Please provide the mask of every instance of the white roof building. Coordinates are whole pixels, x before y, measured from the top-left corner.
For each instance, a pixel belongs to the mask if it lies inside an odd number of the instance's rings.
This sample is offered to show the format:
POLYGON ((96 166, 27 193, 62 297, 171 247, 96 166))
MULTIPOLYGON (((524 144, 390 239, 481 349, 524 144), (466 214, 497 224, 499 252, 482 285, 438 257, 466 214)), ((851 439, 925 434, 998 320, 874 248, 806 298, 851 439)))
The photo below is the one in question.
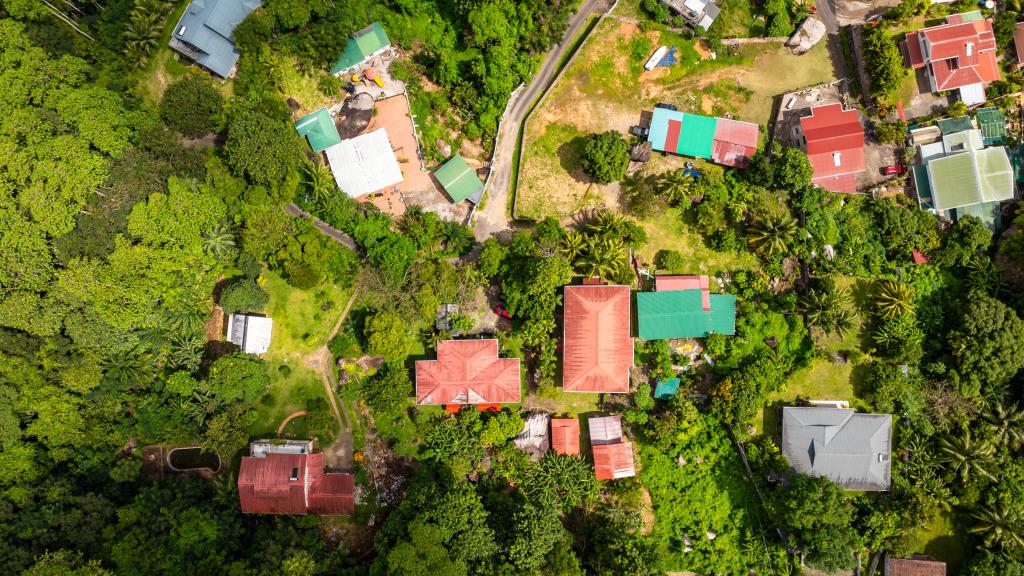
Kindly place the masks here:
POLYGON ((272 319, 267 317, 241 314, 231 314, 228 320, 227 333, 229 341, 239 346, 244 353, 251 354, 261 354, 266 352, 270 346, 273 324, 272 319))
POLYGON ((349 139, 326 149, 327 159, 339 188, 351 197, 358 197, 400 183, 404 178, 384 128, 349 139))

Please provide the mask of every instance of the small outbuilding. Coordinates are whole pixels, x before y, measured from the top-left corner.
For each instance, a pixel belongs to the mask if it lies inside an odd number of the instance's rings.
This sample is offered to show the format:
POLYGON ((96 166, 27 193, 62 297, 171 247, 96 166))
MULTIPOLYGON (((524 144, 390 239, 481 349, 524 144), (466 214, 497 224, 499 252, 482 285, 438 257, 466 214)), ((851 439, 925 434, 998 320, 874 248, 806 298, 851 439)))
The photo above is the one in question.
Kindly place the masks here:
POLYGON ((549 414, 541 412, 535 412, 528 415, 524 421, 524 427, 513 440, 513 445, 518 449, 528 454, 535 460, 539 460, 550 448, 550 439, 548 435, 549 425, 551 418, 549 414))
POLYGON ((379 129, 341 142, 326 149, 326 154, 333 174, 340 189, 353 198, 381 190, 389 186, 393 186, 403 181, 404 177, 385 129, 379 129))
POLYGON ((883 572, 883 576, 946 576, 947 572, 947 568, 944 562, 937 561, 927 556, 914 556, 910 558, 893 558, 887 556, 884 563, 883 572))
POLYGON ((387 51, 391 46, 390 40, 379 22, 374 23, 358 31, 349 38, 345 49, 329 72, 333 75, 343 74, 352 71, 362 64, 387 51))
POLYGON ((654 393, 654 398, 661 400, 670 400, 676 396, 679 386, 681 382, 680 378, 672 378, 664 380, 658 380, 654 393))
POLYGON ((227 329, 228 340, 238 346, 246 354, 263 354, 268 350, 271 342, 273 323, 272 319, 267 317, 248 314, 235 314, 229 315, 227 329))
POLYGON ((295 122, 294 126, 298 134, 306 139, 313 151, 319 153, 330 147, 341 143, 342 141, 335 124, 326 106, 306 116, 295 122))
POLYGON ((482 198, 484 190, 484 185, 477 175, 475 170, 470 167, 461 154, 456 154, 444 164, 434 172, 434 176, 454 203, 459 203, 467 199, 478 205, 482 198))
POLYGON ((608 480, 636 476, 632 444, 623 440, 620 415, 614 416, 589 418, 588 422, 596 476, 600 480, 608 480))
POLYGON ((551 421, 551 447, 557 454, 577 456, 580 454, 580 428, 579 421, 574 418, 553 418, 551 421))

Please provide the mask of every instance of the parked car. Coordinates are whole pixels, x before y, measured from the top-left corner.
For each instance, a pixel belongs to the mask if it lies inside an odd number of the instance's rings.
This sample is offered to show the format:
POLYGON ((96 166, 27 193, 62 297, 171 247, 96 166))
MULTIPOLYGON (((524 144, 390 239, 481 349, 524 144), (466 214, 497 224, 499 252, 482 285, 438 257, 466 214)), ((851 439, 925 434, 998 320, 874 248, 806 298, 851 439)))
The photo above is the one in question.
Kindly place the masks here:
POLYGON ((666 103, 659 103, 655 105, 655 108, 660 108, 669 110, 673 111, 677 111, 678 110, 677 106, 672 104, 666 103))
POLYGON ((509 311, 502 305, 499 305, 494 308, 494 313, 500 316, 505 318, 512 319, 513 317, 509 311))
POLYGON ((884 175, 889 176, 893 176, 898 175, 903 173, 903 167, 900 163, 896 165, 892 165, 886 166, 882 169, 884 175))

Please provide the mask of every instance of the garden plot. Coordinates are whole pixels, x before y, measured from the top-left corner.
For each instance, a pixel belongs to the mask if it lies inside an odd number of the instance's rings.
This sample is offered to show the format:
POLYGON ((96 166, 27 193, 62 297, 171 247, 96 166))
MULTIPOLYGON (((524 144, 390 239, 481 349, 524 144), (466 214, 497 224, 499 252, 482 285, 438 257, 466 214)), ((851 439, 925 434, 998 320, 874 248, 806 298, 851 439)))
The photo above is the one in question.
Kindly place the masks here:
MULTIPOLYGON (((640 123, 641 114, 660 102, 669 102, 688 112, 732 117, 764 125, 769 121, 774 96, 794 89, 833 80, 832 66, 823 43, 801 57, 780 46, 748 46, 730 54, 720 51, 713 60, 706 48, 673 32, 657 29, 644 31, 634 24, 607 18, 595 30, 549 93, 546 100, 530 115, 524 134, 524 150, 519 172, 515 216, 538 219, 550 215, 565 217, 584 209, 600 207, 617 208, 618 184, 599 185, 583 174, 579 162, 586 135, 613 129, 626 134, 630 126, 640 123), (642 65, 659 45, 676 46, 679 62, 671 67, 645 72, 642 65)), ((687 158, 655 155, 647 170, 664 171, 682 167, 687 158)))

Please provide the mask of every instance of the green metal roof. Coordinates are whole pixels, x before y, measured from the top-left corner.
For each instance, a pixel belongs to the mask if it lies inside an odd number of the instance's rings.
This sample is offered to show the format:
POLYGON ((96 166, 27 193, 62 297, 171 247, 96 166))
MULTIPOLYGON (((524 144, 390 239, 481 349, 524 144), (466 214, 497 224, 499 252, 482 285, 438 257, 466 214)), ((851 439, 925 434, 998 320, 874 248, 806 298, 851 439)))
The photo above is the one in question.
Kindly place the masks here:
POLYGON ((735 295, 710 294, 710 312, 703 311, 701 290, 683 290, 679 291, 645 292, 637 293, 639 336, 645 340, 704 337, 712 333, 731 335, 735 333, 735 295))
POLYGON ((939 210, 946 210, 981 203, 1009 200, 1014 197, 1014 173, 1004 147, 995 147, 955 154, 932 160, 927 164, 934 207, 939 210))
POLYGON ((345 49, 331 70, 331 74, 336 74, 351 67, 359 64, 376 52, 390 45, 390 40, 379 22, 374 23, 355 33, 348 41, 345 49))
POLYGON ((679 154, 702 158, 710 158, 712 151, 717 119, 714 117, 710 117, 684 113, 677 151, 679 154))
POLYGON ((974 10, 976 11, 972 11, 960 14, 963 22, 969 22, 980 21, 984 19, 983 14, 978 10, 974 10))
POLYGON ((915 186, 917 193, 920 205, 922 209, 932 209, 935 207, 928 175, 928 169, 926 165, 913 165, 913 170, 915 186))
POLYGON ((953 220, 958 220, 966 216, 974 216, 980 219, 987 228, 994 231, 998 228, 1000 209, 1000 202, 990 202, 970 205, 958 208, 951 211, 953 220))
POLYGON ((946 135, 973 129, 974 126, 971 120, 968 116, 962 116, 962 117, 950 119, 941 119, 936 122, 943 135, 946 135))
POLYGON ((976 118, 984 138, 984 145, 989 146, 1004 143, 1006 134, 1006 119, 1002 112, 996 107, 990 107, 986 108, 981 108, 976 111, 976 118))
POLYGON ((435 177, 455 203, 461 202, 468 198, 472 197, 483 190, 484 186, 474 171, 460 154, 457 154, 433 173, 435 177))
POLYGON ((322 108, 297 121, 294 125, 299 135, 305 137, 314 151, 319 152, 340 143, 341 139, 330 113, 326 108, 322 108))
POLYGON ((677 393, 680 382, 680 378, 673 378, 666 380, 658 380, 654 393, 654 397, 661 400, 668 400, 674 397, 677 393))

